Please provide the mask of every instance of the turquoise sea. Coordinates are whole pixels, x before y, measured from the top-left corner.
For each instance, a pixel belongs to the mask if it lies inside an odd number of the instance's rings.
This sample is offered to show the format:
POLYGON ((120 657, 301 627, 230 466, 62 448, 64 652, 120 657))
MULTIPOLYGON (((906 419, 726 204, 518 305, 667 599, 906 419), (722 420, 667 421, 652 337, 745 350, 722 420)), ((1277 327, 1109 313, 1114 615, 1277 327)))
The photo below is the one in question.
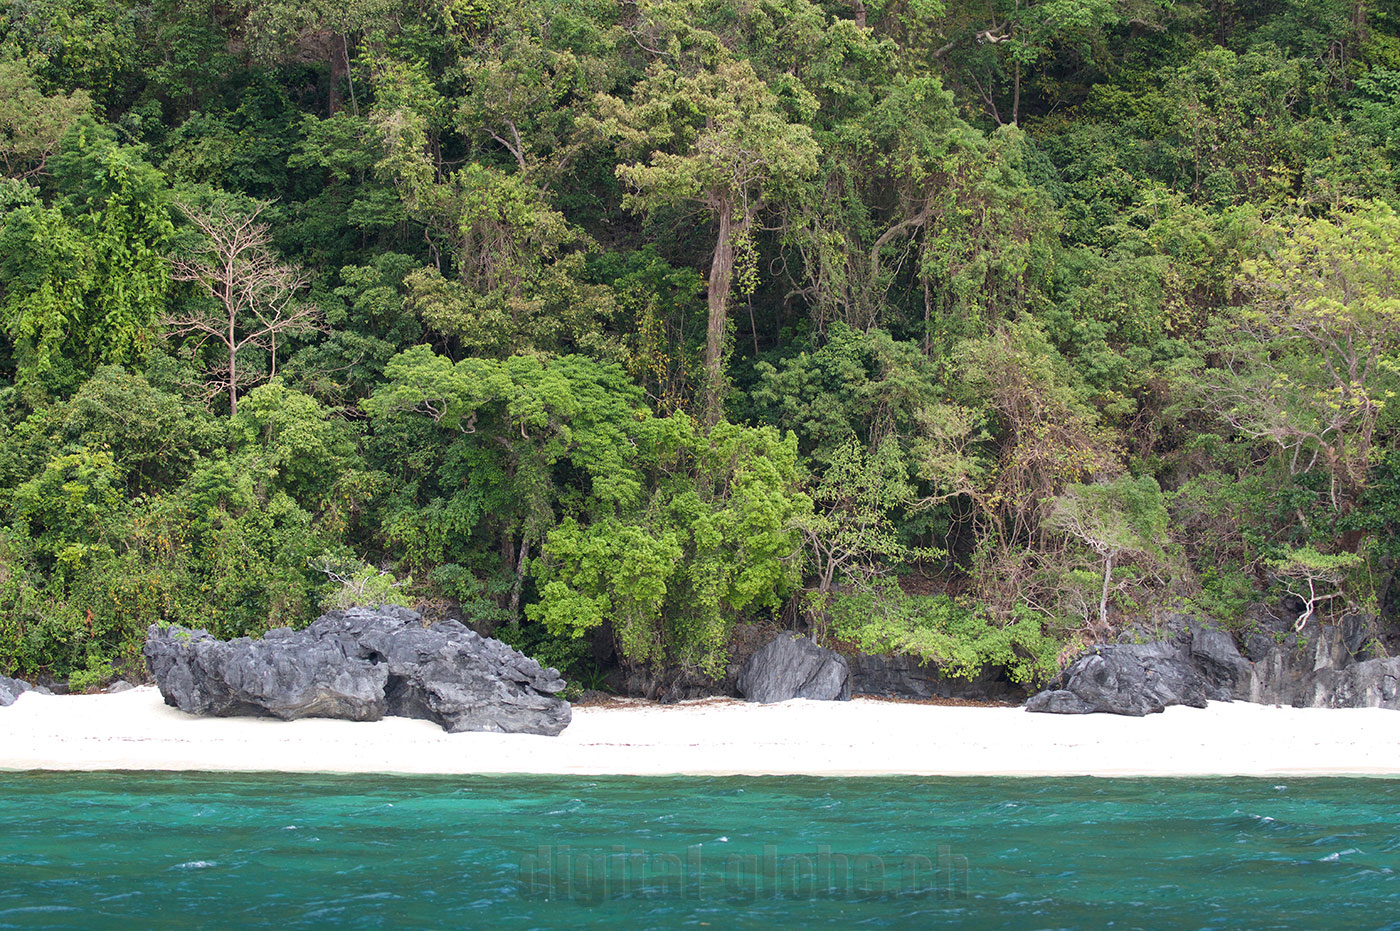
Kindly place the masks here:
POLYGON ((948 925, 1023 928, 1400 928, 1400 779, 944 779, 451 777, 0 773, 0 926, 17 928, 380 927, 604 928, 933 927, 948 925))

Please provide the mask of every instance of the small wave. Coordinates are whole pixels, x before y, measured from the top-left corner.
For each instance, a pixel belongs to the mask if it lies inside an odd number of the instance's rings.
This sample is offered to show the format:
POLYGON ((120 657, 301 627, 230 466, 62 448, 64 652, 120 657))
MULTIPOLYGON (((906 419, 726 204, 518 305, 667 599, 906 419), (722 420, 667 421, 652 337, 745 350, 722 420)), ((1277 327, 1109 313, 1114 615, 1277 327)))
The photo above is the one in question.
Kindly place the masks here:
POLYGON ((1343 856, 1362 853, 1362 851, 1356 848, 1349 848, 1344 850, 1332 853, 1321 858, 1319 862, 1334 862, 1339 860, 1343 856))
POLYGON ((212 868, 218 865, 216 861, 195 860, 182 863, 176 865, 171 869, 205 869, 212 868))

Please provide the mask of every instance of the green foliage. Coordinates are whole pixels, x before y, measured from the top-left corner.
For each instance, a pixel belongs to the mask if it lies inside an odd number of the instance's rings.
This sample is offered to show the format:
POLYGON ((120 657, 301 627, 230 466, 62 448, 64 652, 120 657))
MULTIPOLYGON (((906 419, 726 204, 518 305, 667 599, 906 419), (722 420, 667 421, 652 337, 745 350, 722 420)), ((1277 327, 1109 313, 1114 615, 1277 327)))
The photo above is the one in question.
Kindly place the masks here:
POLYGON ((999 624, 973 608, 962 605, 944 595, 910 597, 892 584, 859 594, 839 595, 830 601, 834 636, 857 644, 864 652, 907 654, 937 666, 943 674, 953 677, 974 677, 987 666, 1004 668, 1013 681, 1033 684, 1041 683, 1058 671, 1057 659, 1064 642, 1045 632, 1040 615, 1028 610, 1018 610, 1008 622, 999 624))
POLYGON ((69 687, 73 692, 81 694, 95 689, 115 678, 110 660, 94 656, 90 656, 88 663, 84 668, 74 671, 69 678, 69 687))
POLYGON ((82 88, 100 99, 111 101, 121 96, 123 79, 129 75, 137 54, 137 9, 124 3, 108 3, 85 0, 39 0, 0 12, 0 54, 7 53, 18 58, 37 58, 40 64, 38 71, 45 84, 66 89, 82 88))
POLYGON ((1200 578, 1202 589, 1191 600, 1206 617, 1226 619, 1227 626, 1236 619, 1243 619, 1249 604, 1256 596, 1253 580, 1242 570, 1225 567, 1208 566, 1201 571, 1200 578))
MULTIPOLYGON (((453 364, 421 347, 396 357, 387 369, 392 381, 366 404, 381 421, 405 410, 425 412, 442 427, 468 431, 453 446, 465 460, 490 468, 472 468, 464 487, 436 507, 467 518, 466 527, 493 518, 523 542, 542 541, 543 556, 534 564, 541 598, 527 613, 554 633, 578 636, 606 621, 612 623, 623 656, 639 664, 672 661, 716 672, 721 666, 727 633, 737 611, 775 608, 794 580, 786 560, 797 547, 789 523, 806 502, 796 491, 796 445, 770 429, 749 429, 721 422, 706 436, 682 413, 659 419, 647 411, 620 369, 569 356, 546 364, 536 357, 514 356, 500 363, 474 359, 453 364), (494 514, 484 509, 488 494, 515 489, 494 514)), ((445 559, 446 545, 430 550, 445 559)))
POLYGON ((838 322, 828 328, 825 342, 816 350, 789 356, 777 367, 765 361, 755 364, 758 381, 749 393, 754 418, 796 431, 802 452, 818 463, 826 463, 852 439, 874 448, 889 437, 903 438, 917 435, 922 420, 941 399, 942 390, 935 377, 935 368, 914 343, 894 341, 886 331, 857 332, 838 322))
POLYGON ((129 374, 114 366, 103 366, 62 406, 55 410, 55 419, 63 425, 61 435, 70 442, 111 451, 126 480, 127 489, 134 494, 157 494, 182 480, 194 463, 226 439, 225 430, 202 408, 181 397, 155 387, 142 375, 129 374))
POLYGON ((6 282, 0 316, 16 348, 19 382, 36 398, 47 392, 70 390, 101 363, 127 364, 141 361, 171 291, 168 263, 162 253, 172 242, 174 227, 164 203, 164 178, 143 159, 139 150, 117 145, 108 132, 85 120, 71 129, 52 167, 63 194, 54 207, 30 204, 8 213, 0 227, 0 275, 6 282))
POLYGON ((812 558, 818 593, 826 594, 836 586, 859 585, 904 562, 911 554, 900 540, 894 519, 896 510, 909 504, 915 491, 907 480, 907 466, 894 439, 888 438, 869 454, 853 440, 836 450, 812 491, 813 513, 800 515, 794 526, 802 531, 812 558))
POLYGON ((647 160, 619 166, 618 174, 633 190, 624 197, 623 205, 647 209, 679 202, 716 199, 721 210, 752 209, 785 193, 816 170, 816 148, 808 128, 787 121, 769 87, 746 61, 723 60, 691 77, 659 64, 634 89, 630 104, 606 97, 601 102, 604 119, 599 129, 618 138, 622 149, 647 155, 647 160))
POLYGON ((39 475, 15 488, 12 505, 15 516, 32 543, 35 556, 57 573, 75 570, 91 559, 110 554, 115 528, 119 523, 123 509, 122 480, 109 451, 79 448, 76 452, 50 460, 39 475))
POLYGON ((339 482, 362 465, 356 451, 353 432, 344 422, 332 417, 319 401, 274 381, 251 390, 241 401, 237 413, 229 423, 234 444, 258 451, 257 460, 274 487, 283 490, 305 506, 324 507, 330 503, 339 482))
POLYGON ((464 622, 484 631, 496 631, 512 619, 499 603, 500 597, 508 595, 509 586, 499 584, 499 580, 484 580, 469 567, 453 563, 447 563, 434 567, 429 576, 439 591, 457 602, 464 622), (494 586, 489 581, 498 581, 494 586))
POLYGON ((1345 583, 1349 573, 1362 565, 1363 559, 1355 553, 1323 553, 1310 546, 1287 549, 1278 557, 1267 562, 1282 582, 1287 592, 1304 602, 1304 608, 1295 625, 1297 629, 1302 629, 1316 613, 1319 607, 1345 595, 1345 583))
POLYGON ((1034 676, 1075 616, 1065 649, 1184 598, 1228 624, 1269 585, 1301 593, 1318 611, 1395 602, 1397 321, 1400 21, 1387 5, 1316 1, 1263 4, 1050 0, 816 2, 457 0, 420 9, 368 0, 339 4, 23 0, 0 7, 0 636, 0 669, 101 679, 140 672, 139 641, 147 624, 180 622, 234 635, 307 620, 327 601, 406 597, 393 579, 417 578, 415 593, 596 679, 581 647, 611 635, 622 663, 719 672, 734 621, 804 607, 819 629, 869 606, 889 629, 860 635, 967 669, 990 656, 1034 676), (956 604, 896 596, 884 581, 903 574, 960 595, 956 604), (228 287, 216 272, 253 211, 257 220, 228 287))
MULTIPOLYGON (((641 405, 639 394, 619 368, 572 356, 545 362, 533 356, 513 356, 499 363, 475 358, 454 364, 420 346, 393 359, 387 370, 391 381, 365 404, 381 423, 407 410, 426 413, 441 427, 461 432, 442 472, 464 476, 455 493, 431 506, 468 533, 483 523, 495 523, 525 546, 540 542, 543 556, 533 564, 541 599, 527 613, 554 633, 580 635, 607 620, 613 625, 623 655, 637 664, 673 661, 714 672, 722 662, 726 635, 737 611, 775 608, 794 580, 785 560, 797 547, 788 523, 806 502, 796 491, 796 446, 770 429, 752 429, 721 423, 706 436, 682 413, 658 419, 641 405), (457 474, 455 458, 474 467, 457 474)), ((396 532, 414 547, 429 527, 404 522, 396 532)), ((448 560, 448 541, 430 544, 416 559, 448 560)))
POLYGON ((323 611, 344 610, 354 607, 377 607, 385 605, 412 606, 413 601, 405 590, 412 583, 411 579, 399 580, 391 573, 369 566, 360 560, 334 560, 325 555, 320 561, 313 561, 313 568, 325 574, 328 580, 325 593, 318 604, 323 611))
POLYGON ((1227 328, 1229 358, 1218 373, 1207 374, 1210 396, 1223 418, 1243 434, 1275 446, 1292 476, 1320 467, 1330 473, 1332 508, 1343 511, 1365 485, 1377 429, 1398 386, 1393 354, 1400 345, 1400 286, 1395 269, 1400 257, 1400 217, 1384 202, 1353 205, 1333 217, 1272 223, 1264 229, 1268 246, 1262 257, 1242 263, 1241 283, 1253 301, 1227 328))
POLYGON ((0 101, 0 164, 4 168, 3 174, 13 178, 22 178, 44 172, 48 159, 58 147, 60 141, 74 121, 89 109, 91 102, 86 92, 79 90, 71 94, 44 95, 39 88, 29 62, 22 60, 6 60, 0 54, 0 86, 7 88, 7 94, 0 101))
POLYGON ((559 636, 550 633, 542 624, 525 623, 520 625, 506 626, 497 631, 494 636, 538 662, 544 667, 557 669, 570 686, 576 686, 581 679, 592 678, 596 668, 589 655, 587 641, 567 635, 559 636))
POLYGON ((710 438, 693 437, 667 457, 694 455, 699 473, 688 482, 670 482, 651 491, 646 509, 634 515, 635 524, 607 518, 585 525, 568 518, 547 535, 539 568, 541 599, 529 612, 555 634, 570 632, 576 637, 606 621, 612 625, 622 655, 634 663, 658 665, 669 662, 717 675, 724 666, 728 635, 737 616, 745 612, 775 609, 797 582, 788 561, 798 545, 790 524, 809 504, 795 489, 795 450, 770 430, 755 431, 720 423, 710 438))
POLYGON ((1092 485, 1071 484, 1057 500, 1049 522, 1051 526, 1075 537, 1095 552, 1106 558, 1125 553, 1160 554, 1162 537, 1169 519, 1158 483, 1151 477, 1120 476, 1112 482, 1092 485))
MULTIPOLYGON (((1135 478, 1124 475, 1111 482, 1088 485, 1071 483, 1056 500, 1047 522, 1048 526, 1064 533, 1092 551, 1103 563, 1098 603, 1098 616, 1101 629, 1108 629, 1110 595, 1114 588, 1115 564, 1127 558, 1136 557, 1150 565, 1165 561, 1162 542, 1169 518, 1158 482, 1150 476, 1135 478)), ((1093 600, 1086 592, 1089 576, 1073 566, 1060 575, 1060 585, 1069 602, 1084 606, 1077 613, 1087 615, 1093 600)))
POLYGON ((1288 104, 1299 95, 1301 75, 1298 62, 1285 59, 1278 49, 1264 45, 1243 55, 1219 47, 1205 51, 1179 70, 1168 91, 1178 135, 1176 144, 1192 194, 1222 205, 1240 200, 1279 201, 1285 196, 1295 164, 1290 164, 1290 156, 1296 157, 1296 123, 1288 104))

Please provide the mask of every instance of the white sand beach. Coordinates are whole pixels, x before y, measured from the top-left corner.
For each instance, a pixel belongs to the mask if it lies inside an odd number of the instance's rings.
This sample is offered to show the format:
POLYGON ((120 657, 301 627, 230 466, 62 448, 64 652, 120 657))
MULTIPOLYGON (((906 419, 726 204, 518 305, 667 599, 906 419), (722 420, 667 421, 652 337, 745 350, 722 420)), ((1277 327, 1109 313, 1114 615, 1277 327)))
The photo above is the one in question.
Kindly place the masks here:
POLYGON ((1242 703, 1214 703, 1204 710, 1177 706, 1145 718, 1032 714, 1013 707, 957 707, 858 699, 845 703, 793 701, 769 706, 714 699, 668 706, 645 703, 576 708, 572 725, 558 737, 472 733, 448 734, 430 722, 393 718, 369 724, 311 718, 294 722, 249 718, 200 718, 166 707, 154 686, 115 694, 63 697, 26 694, 0 713, 0 770, 173 770, 310 772, 761 775, 1096 775, 1100 776, 1221 775, 1400 775, 1400 712, 1376 709, 1293 709, 1242 703))

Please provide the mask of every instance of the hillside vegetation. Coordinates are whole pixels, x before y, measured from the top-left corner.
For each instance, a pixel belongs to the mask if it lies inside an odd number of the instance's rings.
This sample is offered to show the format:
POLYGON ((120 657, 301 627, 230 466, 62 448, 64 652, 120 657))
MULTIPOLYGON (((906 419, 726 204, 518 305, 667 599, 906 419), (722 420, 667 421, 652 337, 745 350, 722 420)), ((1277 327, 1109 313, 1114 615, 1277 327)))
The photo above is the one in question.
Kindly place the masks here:
POLYGON ((0 27, 0 673, 97 681, 137 669, 147 626, 175 622, 231 637, 309 621, 325 608, 391 601, 456 614, 585 682, 599 675, 596 642, 611 642, 620 665, 720 674, 735 623, 767 619, 871 650, 907 650, 965 673, 992 662, 1034 681, 1085 644, 1165 607, 1236 622, 1248 601, 1295 592, 1318 624, 1347 609, 1385 610, 1400 539, 1400 401, 1400 4, 1392 0, 946 0, 250 0, 4 0, 0 27))

